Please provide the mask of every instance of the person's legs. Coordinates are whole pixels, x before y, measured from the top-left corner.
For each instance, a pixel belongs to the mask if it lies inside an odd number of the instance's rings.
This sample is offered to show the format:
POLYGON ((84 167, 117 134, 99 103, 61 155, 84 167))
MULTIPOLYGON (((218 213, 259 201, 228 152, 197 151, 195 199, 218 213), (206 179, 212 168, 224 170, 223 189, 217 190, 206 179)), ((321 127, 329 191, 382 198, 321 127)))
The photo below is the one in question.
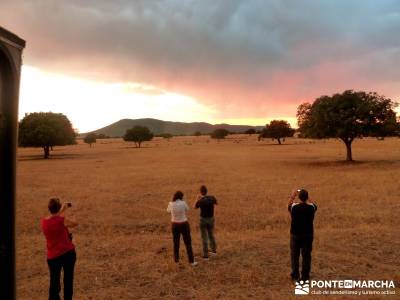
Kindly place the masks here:
POLYGON ((291 235, 290 245, 291 253, 291 266, 292 270, 291 275, 292 279, 297 280, 299 277, 299 264, 300 248, 300 244, 298 239, 293 235, 291 235))
POLYGON ((303 238, 302 243, 301 253, 302 255, 302 269, 301 274, 302 272, 302 280, 309 280, 311 267, 311 255, 312 249, 313 237, 308 236, 303 238))
POLYGON ((75 266, 76 258, 76 254, 75 250, 66 253, 63 258, 64 281, 64 300, 72 300, 73 292, 74 267, 75 266))
POLYGON ((181 232, 180 231, 179 224, 174 224, 173 222, 172 227, 173 240, 174 258, 175 262, 179 262, 179 254, 180 240, 180 236, 181 232))
POLYGON ((214 253, 216 253, 216 243, 214 233, 214 227, 215 223, 214 218, 210 218, 209 223, 208 221, 207 227, 208 239, 209 237, 211 251, 214 253))
POLYGON ((182 231, 183 239, 185 244, 188 257, 189 263, 193 263, 194 262, 194 258, 191 241, 190 228, 189 223, 184 223, 183 226, 182 231))
POLYGON ((59 294, 61 289, 60 282, 60 278, 62 265, 59 258, 54 258, 56 259, 47 259, 50 275, 49 298, 49 300, 60 300, 60 298, 59 294))
POLYGON ((207 223, 205 219, 201 217, 200 218, 200 228, 202 241, 203 249, 203 257, 208 257, 208 236, 207 223))

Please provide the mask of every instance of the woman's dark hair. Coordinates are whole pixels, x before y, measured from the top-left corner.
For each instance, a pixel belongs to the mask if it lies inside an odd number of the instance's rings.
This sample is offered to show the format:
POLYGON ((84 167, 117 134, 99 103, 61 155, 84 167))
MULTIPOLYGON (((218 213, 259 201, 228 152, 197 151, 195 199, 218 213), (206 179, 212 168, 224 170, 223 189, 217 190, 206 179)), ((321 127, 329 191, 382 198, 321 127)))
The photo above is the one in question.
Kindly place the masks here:
POLYGON ((306 190, 302 189, 301 189, 298 195, 299 199, 304 202, 308 200, 308 192, 306 190))
POLYGON ((176 191, 174 195, 172 200, 173 202, 177 200, 182 200, 184 195, 181 191, 176 191))
POLYGON ((207 194, 208 191, 206 186, 204 185, 203 184, 200 188, 200 192, 203 196, 207 194))
POLYGON ((49 208, 50 213, 54 214, 58 213, 61 208, 61 204, 59 198, 51 198, 49 201, 48 206, 48 210, 49 208))

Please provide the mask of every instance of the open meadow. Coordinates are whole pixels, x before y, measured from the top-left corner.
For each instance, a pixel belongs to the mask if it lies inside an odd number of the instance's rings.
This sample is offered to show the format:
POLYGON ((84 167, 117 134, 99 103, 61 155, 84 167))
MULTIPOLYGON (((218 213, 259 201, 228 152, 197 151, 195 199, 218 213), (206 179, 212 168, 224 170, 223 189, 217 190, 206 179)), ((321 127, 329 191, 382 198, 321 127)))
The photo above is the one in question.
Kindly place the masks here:
POLYGON ((398 297, 400 277, 400 184, 400 138, 392 138, 381 141, 371 138, 354 141, 353 148, 355 163, 345 163, 345 146, 337 140, 306 140, 291 138, 280 146, 269 140, 257 141, 256 135, 235 135, 218 142, 207 137, 175 137, 170 140, 156 138, 139 149, 119 139, 98 140, 92 148, 80 141, 76 146, 56 147, 48 160, 42 159, 42 149, 20 148, 18 156, 17 207, 17 281, 18 299, 46 299, 48 288, 48 272, 45 255, 45 240, 39 227, 40 218, 47 214, 47 201, 52 196, 59 196, 62 200, 73 202, 72 212, 81 225, 73 231, 78 256, 75 281, 75 299, 294 299, 294 288, 290 280, 289 234, 290 218, 287 209, 288 196, 293 189, 303 187, 309 190, 310 197, 319 205, 315 220, 315 234, 311 275, 313 279, 373 279, 396 280, 398 297), (188 265, 182 241, 180 265, 173 263, 169 215, 165 209, 175 190, 182 189, 188 203, 192 208, 200 184, 205 184, 219 202, 216 213, 216 235, 219 255, 204 263, 201 258, 201 241, 198 227, 199 211, 192 209, 189 214, 194 252, 199 265, 194 268, 188 265))

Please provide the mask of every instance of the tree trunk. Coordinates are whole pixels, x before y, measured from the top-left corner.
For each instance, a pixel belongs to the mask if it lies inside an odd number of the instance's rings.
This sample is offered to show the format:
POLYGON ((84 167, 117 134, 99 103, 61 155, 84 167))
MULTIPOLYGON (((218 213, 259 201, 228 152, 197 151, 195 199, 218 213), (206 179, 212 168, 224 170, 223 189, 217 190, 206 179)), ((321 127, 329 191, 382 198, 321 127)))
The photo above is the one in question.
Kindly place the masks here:
POLYGON ((44 146, 43 148, 44 150, 44 159, 48 159, 49 158, 50 146, 46 145, 48 146, 44 146))
POLYGON ((352 147, 351 149, 352 141, 354 140, 350 139, 342 139, 345 144, 347 153, 346 157, 346 161, 350 162, 353 161, 352 154, 352 147))
POLYGON ((278 144, 281 145, 281 143, 280 138, 277 138, 278 144))
POLYGON ((352 153, 351 142, 350 143, 346 143, 347 155, 346 160, 349 161, 353 161, 352 157, 352 153))
POLYGON ((141 142, 138 142, 138 148, 141 148, 141 142))

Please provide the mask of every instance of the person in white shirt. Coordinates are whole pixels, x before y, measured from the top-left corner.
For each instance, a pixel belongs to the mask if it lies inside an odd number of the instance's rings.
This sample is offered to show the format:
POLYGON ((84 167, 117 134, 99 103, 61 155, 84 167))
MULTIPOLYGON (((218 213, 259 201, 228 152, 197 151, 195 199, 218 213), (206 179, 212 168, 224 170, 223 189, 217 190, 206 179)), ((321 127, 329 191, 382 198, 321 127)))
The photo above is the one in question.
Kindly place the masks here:
POLYGON ((167 211, 171 213, 172 230, 173 238, 174 258, 175 262, 179 262, 179 255, 180 239, 181 233, 185 244, 189 262, 192 266, 196 266, 198 264, 194 260, 194 258, 191 241, 190 228, 186 213, 190 209, 186 203, 183 198, 184 195, 181 191, 177 191, 174 195, 172 201, 168 203, 167 211))

